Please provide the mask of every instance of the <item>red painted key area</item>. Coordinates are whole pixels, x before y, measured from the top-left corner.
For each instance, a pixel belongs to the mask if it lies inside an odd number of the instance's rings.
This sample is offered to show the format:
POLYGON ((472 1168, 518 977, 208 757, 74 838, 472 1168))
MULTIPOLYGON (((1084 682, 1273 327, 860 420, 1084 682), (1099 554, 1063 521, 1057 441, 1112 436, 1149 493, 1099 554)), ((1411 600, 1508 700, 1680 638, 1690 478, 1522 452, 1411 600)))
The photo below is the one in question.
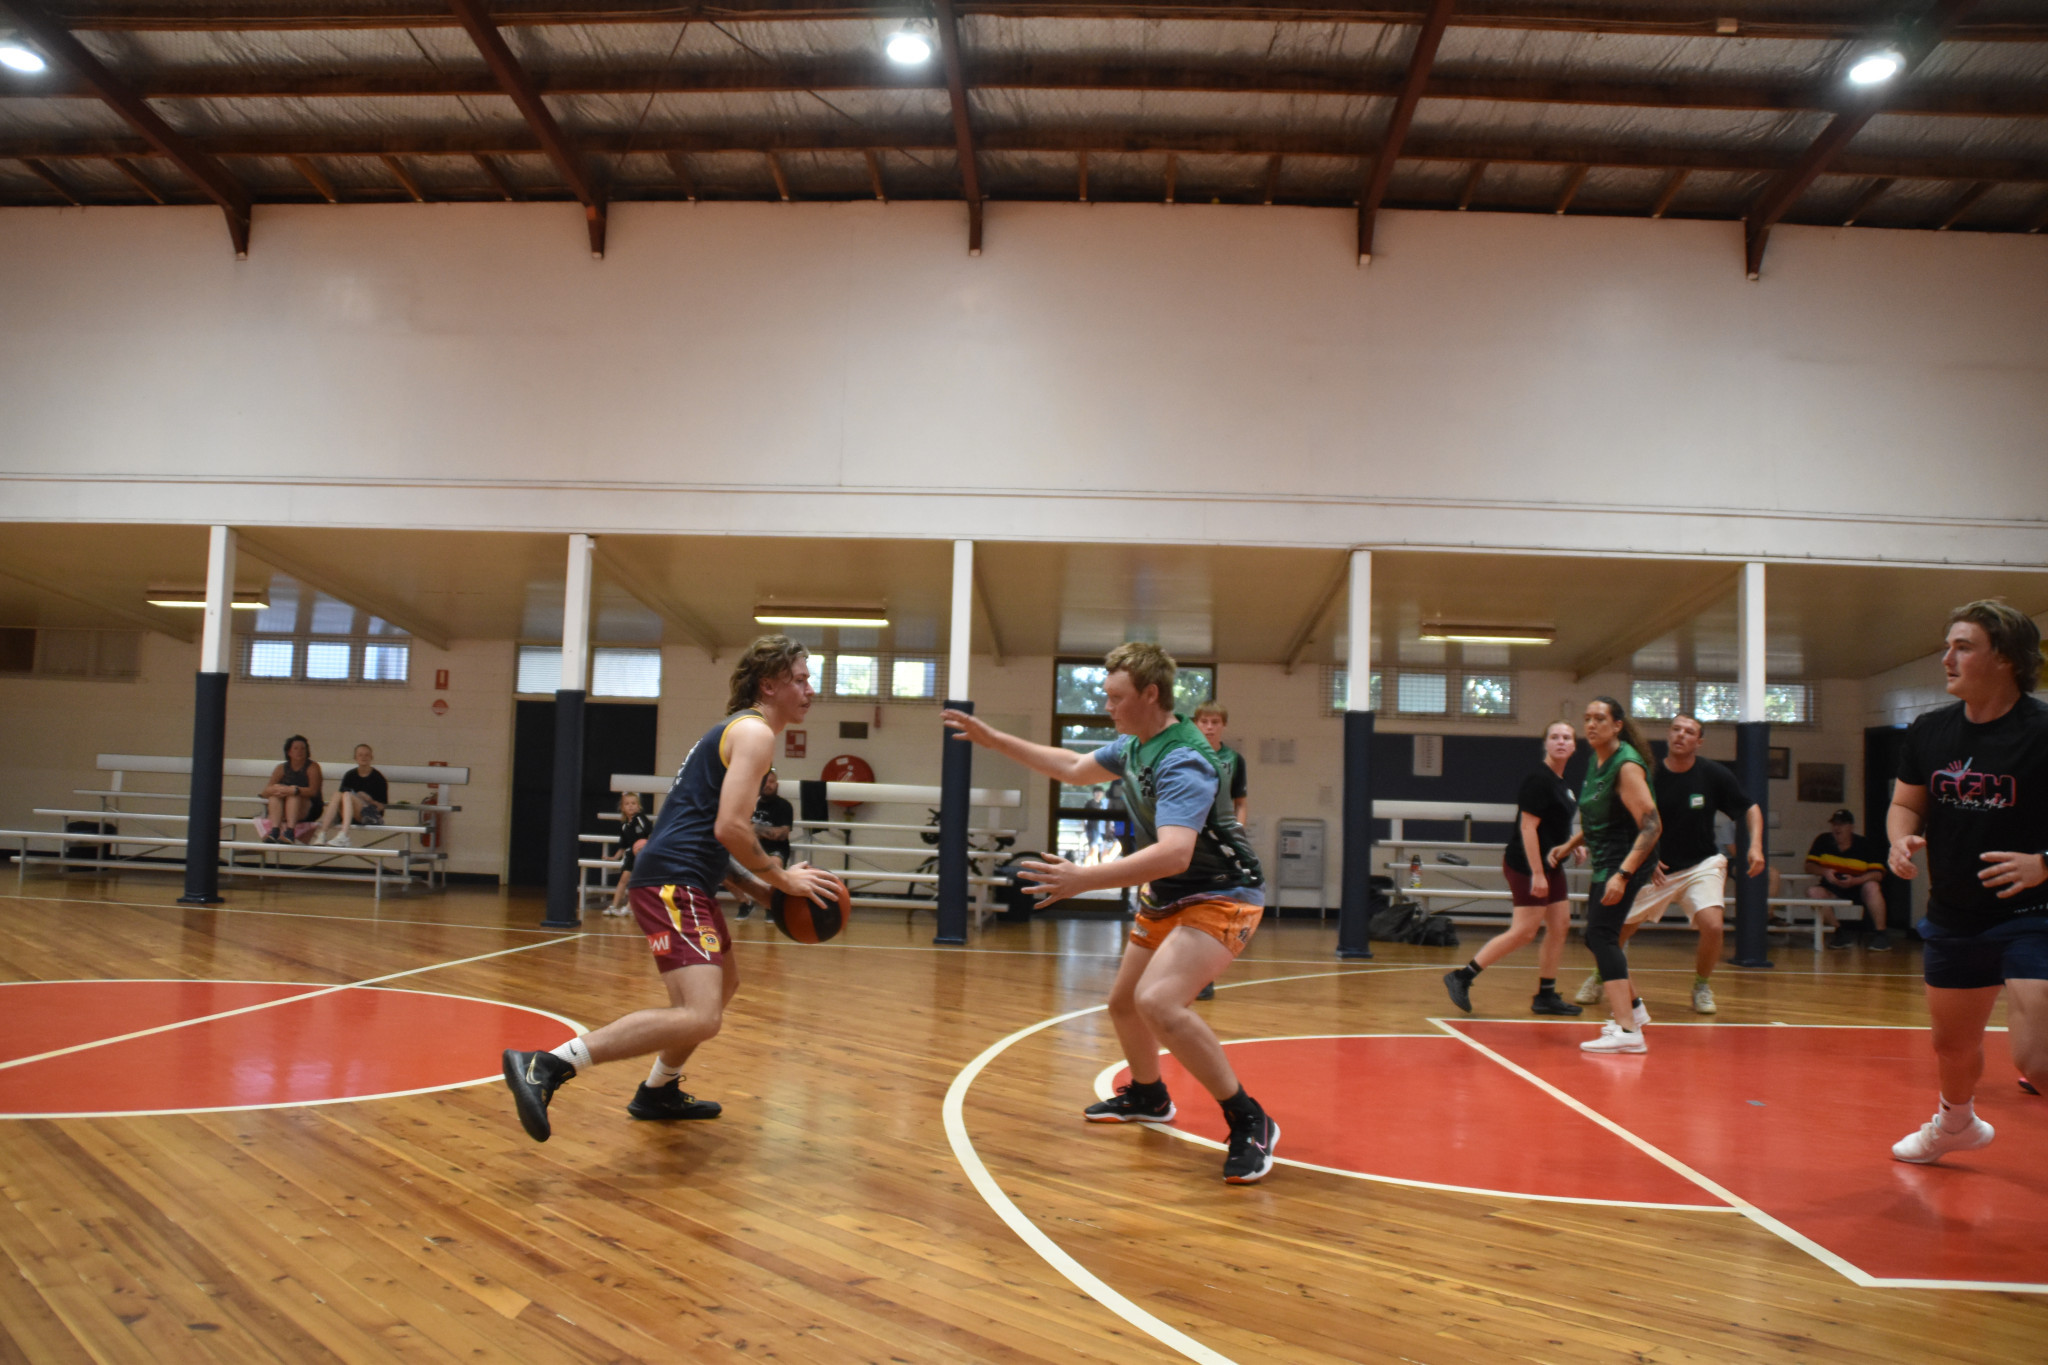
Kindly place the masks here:
POLYGON ((101 981, 0 984, 0 1016, 8 1019, 5 1053, 0 1060, 0 1117, 181 1112, 357 1099, 458 1086, 496 1078, 502 1049, 553 1047, 573 1035, 569 1025, 547 1014, 503 1003, 398 989, 245 982, 101 981), (38 1054, 82 1045, 83 1049, 47 1058, 38 1054), (178 1024, 135 1039, 121 1035, 178 1024), (237 1014, 226 1013, 274 1001, 283 1002, 237 1014))

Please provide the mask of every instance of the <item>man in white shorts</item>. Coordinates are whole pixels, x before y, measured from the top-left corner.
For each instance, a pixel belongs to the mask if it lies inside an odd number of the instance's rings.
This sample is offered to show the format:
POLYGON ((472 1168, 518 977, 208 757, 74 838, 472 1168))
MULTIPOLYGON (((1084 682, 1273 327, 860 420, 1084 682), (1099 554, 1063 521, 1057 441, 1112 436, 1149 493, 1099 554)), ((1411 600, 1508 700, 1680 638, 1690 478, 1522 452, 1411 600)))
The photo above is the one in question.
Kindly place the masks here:
MULTIPOLYGON (((1748 875, 1762 875, 1766 865, 1761 809, 1748 799, 1731 771, 1721 763, 1698 757, 1704 729, 1695 717, 1682 714, 1671 721, 1667 756, 1658 773, 1654 792, 1662 827, 1658 851, 1659 867, 1651 886, 1641 893, 1620 933, 1623 945, 1644 925, 1658 921, 1674 906, 1683 910, 1699 935, 1692 999, 1695 1013, 1717 1013, 1710 978, 1720 958, 1724 934, 1724 899, 1729 860, 1716 847, 1714 826, 1716 813, 1745 821, 1749 832, 1748 875)), ((1600 982, 1597 973, 1578 992, 1579 1002, 1591 1003, 1599 998, 1600 982)))

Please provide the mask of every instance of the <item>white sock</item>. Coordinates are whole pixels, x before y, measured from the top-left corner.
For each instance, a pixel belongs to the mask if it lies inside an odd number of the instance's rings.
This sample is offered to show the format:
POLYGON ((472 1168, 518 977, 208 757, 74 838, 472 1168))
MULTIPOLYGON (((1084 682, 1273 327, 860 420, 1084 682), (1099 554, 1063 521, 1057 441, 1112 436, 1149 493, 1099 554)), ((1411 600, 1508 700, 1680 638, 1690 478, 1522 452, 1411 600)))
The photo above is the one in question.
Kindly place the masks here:
POLYGON ((596 1065, 583 1036, 579 1036, 552 1050, 553 1054, 569 1064, 578 1072, 596 1065))
POLYGON ((651 1068, 646 1085, 650 1088, 658 1088, 674 1081, 678 1081, 683 1074, 680 1068, 670 1068, 657 1057, 651 1068))
POLYGON ((1974 1096, 1958 1105, 1952 1105, 1944 1098, 1940 1100, 1939 1123, 1943 1131, 1952 1133, 1964 1131, 1974 1123, 1976 1117, 1974 1111, 1974 1096))

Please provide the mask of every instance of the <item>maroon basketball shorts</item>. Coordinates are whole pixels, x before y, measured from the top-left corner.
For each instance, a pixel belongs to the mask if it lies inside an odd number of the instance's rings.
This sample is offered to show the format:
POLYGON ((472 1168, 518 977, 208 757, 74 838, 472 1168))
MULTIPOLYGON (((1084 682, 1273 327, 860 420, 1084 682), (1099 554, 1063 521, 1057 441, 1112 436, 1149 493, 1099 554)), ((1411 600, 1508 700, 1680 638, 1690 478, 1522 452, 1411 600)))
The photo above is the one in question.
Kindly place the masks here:
POLYGON ((714 897, 702 890, 682 883, 658 886, 634 886, 629 891, 630 904, 637 924, 644 933, 659 970, 664 973, 690 966, 721 965, 732 944, 726 922, 714 897))

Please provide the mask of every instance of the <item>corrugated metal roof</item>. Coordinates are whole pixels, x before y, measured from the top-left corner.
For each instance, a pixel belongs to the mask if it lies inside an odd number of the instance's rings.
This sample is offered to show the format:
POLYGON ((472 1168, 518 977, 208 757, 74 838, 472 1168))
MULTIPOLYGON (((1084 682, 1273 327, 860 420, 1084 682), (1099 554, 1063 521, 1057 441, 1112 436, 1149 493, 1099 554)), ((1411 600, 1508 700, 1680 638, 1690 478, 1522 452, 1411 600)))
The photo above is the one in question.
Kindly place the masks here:
MULTIPOLYGON (((1628 213, 1741 218, 1847 106, 1842 70, 1881 33, 1859 33, 1868 0, 1726 0, 1734 35, 1707 33, 1694 6, 1674 7, 1668 26, 1652 0, 1587 0, 1575 25, 1535 2, 1520 20, 1502 2, 1447 29, 1386 190, 1385 203, 1498 211, 1628 213)), ((1157 18, 1110 5, 1041 15, 1022 0, 964 3, 958 23, 977 167, 988 197, 1079 198, 1084 154, 1089 199, 1219 202, 1356 203, 1383 143, 1416 42, 1416 24, 1305 9, 1280 17, 1196 0, 1157 18)), ((591 0, 497 0, 504 42, 607 197, 779 197, 836 198, 894 197, 958 197, 963 191, 951 109, 939 64, 905 71, 879 56, 901 13, 821 7, 785 19, 773 0, 740 0, 720 12, 591 0)), ((449 9, 420 0, 72 0, 62 8, 87 50, 260 199, 344 198, 442 198, 497 198, 570 196, 571 186, 449 9)), ((1858 221, 1938 228, 1970 186, 1991 181, 1955 220, 1962 230, 2029 230, 2048 213, 2048 3, 1983 0, 1958 39, 1938 45, 1896 97, 1784 211, 1792 221, 1840 221, 1878 179, 1895 179, 1858 221)), ((145 193, 106 154, 129 155, 161 196, 190 202, 201 186, 151 151, 118 113, 59 72, 51 94, 22 77, 0 77, 0 203, 56 203, 47 173, 85 202, 142 202, 145 193)))

